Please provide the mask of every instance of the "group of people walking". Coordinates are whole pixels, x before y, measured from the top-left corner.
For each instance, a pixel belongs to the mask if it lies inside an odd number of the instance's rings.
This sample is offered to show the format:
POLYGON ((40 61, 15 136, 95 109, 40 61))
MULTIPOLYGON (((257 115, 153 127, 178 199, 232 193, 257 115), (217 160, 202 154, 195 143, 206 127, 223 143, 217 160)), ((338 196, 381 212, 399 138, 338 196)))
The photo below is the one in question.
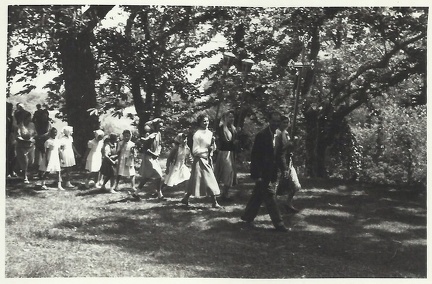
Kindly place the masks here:
MULTIPOLYGON (((90 189, 92 179, 104 192, 115 193, 119 191, 119 182, 126 177, 131 183, 129 192, 135 199, 140 199, 140 193, 148 180, 155 180, 155 195, 160 201, 164 199, 164 188, 184 184, 186 188, 184 197, 179 201, 189 207, 190 197, 210 196, 212 207, 220 208, 218 197, 223 200, 229 200, 230 189, 236 184, 236 168, 237 130, 234 124, 234 112, 230 111, 223 114, 214 135, 209 129, 209 116, 199 115, 197 119, 197 128, 189 133, 178 133, 174 140, 174 146, 168 156, 164 175, 159 159, 161 152, 161 132, 164 126, 162 119, 155 119, 145 123, 143 135, 133 142, 131 130, 124 130, 120 138, 114 133, 107 134, 100 130, 94 131, 94 138, 89 141, 83 159, 87 173, 85 187, 90 189), (140 179, 137 187, 135 179, 137 175, 135 162, 140 160, 141 164, 138 170, 140 179)), ((293 143, 288 133, 289 119, 278 113, 272 113, 268 126, 256 135, 251 154, 251 176, 255 181, 255 186, 241 219, 251 225, 257 214, 263 201, 277 231, 286 231, 276 200, 276 194, 284 194, 288 196, 284 208, 293 213, 299 212, 292 204, 293 196, 300 186, 291 158, 293 143)), ((42 188, 46 189, 45 180, 48 173, 55 173, 57 178, 57 189, 73 188, 70 177, 71 168, 77 164, 75 158, 80 156, 73 144, 73 127, 66 126, 58 133, 58 129, 48 127, 42 128, 35 113, 37 128, 33 123, 29 112, 23 114, 16 111, 24 111, 19 104, 14 114, 15 120, 15 138, 14 149, 22 171, 24 183, 28 183, 28 166, 33 162, 35 149, 38 154, 37 164, 42 188)))

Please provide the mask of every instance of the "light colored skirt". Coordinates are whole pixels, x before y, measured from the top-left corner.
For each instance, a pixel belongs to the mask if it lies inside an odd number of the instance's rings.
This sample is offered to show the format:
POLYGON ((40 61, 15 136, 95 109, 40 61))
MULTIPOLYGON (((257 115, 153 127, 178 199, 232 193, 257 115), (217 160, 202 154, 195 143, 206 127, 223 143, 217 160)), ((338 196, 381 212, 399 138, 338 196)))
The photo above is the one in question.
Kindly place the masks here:
POLYGON ((289 195, 299 191, 301 189, 301 185, 300 183, 295 169, 294 166, 290 167, 289 177, 284 177, 281 173, 277 182, 277 195, 289 195))
POLYGON ((125 177, 130 177, 135 176, 136 172, 135 170, 134 161, 132 157, 127 157, 121 156, 118 158, 117 175, 125 177))
POLYGON ((75 160, 75 156, 72 148, 67 148, 60 152, 62 156, 61 167, 70 167, 75 166, 76 162, 75 160))
POLYGON ((61 171, 60 158, 58 154, 57 153, 53 153, 50 155, 50 159, 48 160, 48 164, 45 171, 50 173, 57 172, 61 171))
POLYGON ((188 184, 187 191, 190 195, 197 197, 208 195, 220 195, 220 190, 217 181, 213 172, 213 169, 208 160, 204 158, 196 157, 195 156, 192 168, 191 176, 188 184))
POLYGON ((191 173, 190 169, 183 163, 178 163, 171 165, 169 169, 169 173, 166 176, 164 182, 166 185, 171 187, 179 184, 190 179, 191 173))
POLYGON ((89 153, 86 162, 85 169, 90 172, 99 172, 102 162, 102 153, 99 151, 94 151, 89 153))

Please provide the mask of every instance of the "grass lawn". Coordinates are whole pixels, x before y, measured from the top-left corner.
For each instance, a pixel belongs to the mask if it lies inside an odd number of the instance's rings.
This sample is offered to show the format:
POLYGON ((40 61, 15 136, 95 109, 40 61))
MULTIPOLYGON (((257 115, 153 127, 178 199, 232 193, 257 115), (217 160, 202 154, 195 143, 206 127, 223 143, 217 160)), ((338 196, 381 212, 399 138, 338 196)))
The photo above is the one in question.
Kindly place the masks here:
MULTIPOLYGON (((249 278, 271 279, 286 278, 316 278, 339 277, 348 278, 391 277, 426 278, 426 197, 406 190, 389 187, 342 183, 327 181, 303 181, 303 189, 296 198, 296 205, 303 210, 294 216, 283 212, 285 223, 291 230, 287 233, 280 233, 273 230, 270 220, 263 206, 253 228, 247 226, 239 219, 253 187, 252 181, 244 174, 239 174, 240 183, 232 192, 234 201, 227 203, 220 202, 224 209, 213 209, 209 199, 190 198, 192 208, 188 209, 178 202, 184 194, 182 189, 165 190, 167 201, 160 201, 149 196, 153 186, 149 183, 141 194, 142 201, 134 201, 128 198, 126 182, 120 194, 106 194, 94 189, 77 188, 64 191, 42 190, 31 184, 23 184, 13 179, 6 180, 6 213, 5 236, 6 253, 5 274, 7 278, 24 277, 94 277, 249 278)), ((76 172, 73 181, 79 185, 83 183, 83 173, 76 172)))

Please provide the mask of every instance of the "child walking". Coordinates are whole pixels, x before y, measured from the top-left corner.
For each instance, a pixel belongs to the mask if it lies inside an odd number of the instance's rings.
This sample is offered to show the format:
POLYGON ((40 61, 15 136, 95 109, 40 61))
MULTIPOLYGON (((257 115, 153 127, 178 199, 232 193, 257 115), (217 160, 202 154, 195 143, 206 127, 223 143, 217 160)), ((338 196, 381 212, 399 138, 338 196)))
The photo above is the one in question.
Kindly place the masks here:
MULTIPOLYGON (((163 174, 162 169, 159 162, 159 156, 162 150, 161 143, 161 131, 163 127, 163 122, 159 117, 150 121, 146 123, 151 127, 153 132, 142 140, 151 142, 146 149, 142 154, 142 159, 141 166, 139 172, 141 176, 141 180, 138 189, 141 190, 144 186, 146 182, 152 179, 156 181, 157 186, 156 190, 156 194, 159 200, 164 200, 162 189, 163 179, 162 181, 163 174)), ((135 191, 134 194, 138 194, 135 191)))
POLYGON ((60 139, 61 147, 60 154, 62 158, 61 161, 61 168, 64 173, 66 183, 65 186, 67 188, 72 188, 75 186, 71 184, 70 174, 71 168, 76 165, 75 156, 80 157, 73 143, 73 136, 72 138, 73 131, 73 127, 69 126, 65 126, 62 130, 62 136, 60 139))
POLYGON ((164 185, 169 187, 173 187, 182 183, 190 179, 191 173, 190 166, 192 163, 192 159, 189 148, 186 143, 187 139, 187 134, 179 133, 176 137, 174 141, 175 144, 169 155, 167 159, 166 166, 166 174, 164 181, 164 185))
POLYGON ((131 183, 132 191, 135 191, 135 165, 134 161, 135 153, 135 142, 130 141, 132 136, 130 130, 124 130, 122 134, 123 140, 118 143, 117 150, 118 159, 116 184, 114 190, 118 191, 119 182, 121 177, 126 177, 130 178, 131 183))
POLYGON ((87 178, 85 184, 85 188, 91 188, 89 184, 92 177, 97 178, 101 165, 102 161, 102 151, 104 131, 100 130, 95 130, 94 133, 94 138, 88 142, 88 148, 85 155, 86 159, 85 169, 88 171, 87 178))
POLYGON ((59 190, 64 190, 61 184, 62 180, 61 174, 60 157, 60 146, 61 148, 60 140, 56 138, 57 134, 57 128, 51 128, 50 133, 49 131, 50 137, 44 144, 45 153, 44 157, 45 159, 45 163, 41 163, 41 169, 45 172, 42 176, 42 189, 47 189, 45 183, 46 173, 57 173, 58 177, 57 188, 59 190), (45 168, 42 167, 45 165, 45 168))
POLYGON ((117 144, 117 138, 118 138, 116 134, 110 134, 110 136, 104 140, 104 145, 102 149, 102 154, 103 158, 102 163, 100 170, 100 174, 104 177, 102 185, 100 190, 111 193, 115 193, 117 192, 113 189, 114 187, 117 169, 117 156, 116 152, 117 144), (109 180, 110 182, 110 189, 106 189, 106 185, 109 180))

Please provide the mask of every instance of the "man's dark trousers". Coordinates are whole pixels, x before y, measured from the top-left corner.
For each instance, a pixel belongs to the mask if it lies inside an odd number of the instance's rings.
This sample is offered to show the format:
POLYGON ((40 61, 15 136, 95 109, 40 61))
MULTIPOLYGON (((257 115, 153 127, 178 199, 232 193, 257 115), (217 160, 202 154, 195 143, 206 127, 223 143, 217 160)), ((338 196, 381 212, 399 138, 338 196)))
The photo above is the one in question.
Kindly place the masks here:
POLYGON ((264 202, 273 224, 276 227, 284 226, 284 224, 280 212, 276 203, 276 196, 275 198, 276 189, 275 184, 265 180, 256 181, 252 195, 249 200, 242 218, 244 221, 251 222, 254 220, 258 213, 261 205, 263 201, 264 202))

